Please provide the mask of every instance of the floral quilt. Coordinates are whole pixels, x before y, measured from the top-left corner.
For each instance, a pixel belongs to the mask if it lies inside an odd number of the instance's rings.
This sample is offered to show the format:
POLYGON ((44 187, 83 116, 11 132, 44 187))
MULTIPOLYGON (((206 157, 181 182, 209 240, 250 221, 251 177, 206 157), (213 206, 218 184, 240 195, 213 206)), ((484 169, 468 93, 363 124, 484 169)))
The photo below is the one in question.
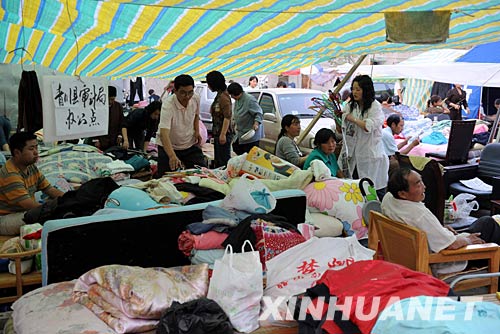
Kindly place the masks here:
POLYGON ((80 277, 75 284, 73 299, 84 305, 118 333, 140 333, 156 329, 160 317, 174 301, 182 303, 206 296, 208 288, 208 264, 168 268, 146 268, 117 265, 109 265, 96 268, 89 271, 80 277))
POLYGON ((41 157, 37 164, 40 171, 47 177, 60 177, 64 178, 69 182, 82 184, 90 180, 101 176, 101 166, 112 161, 112 158, 99 153, 93 152, 63 151, 56 154, 43 157, 41 157))
MULTIPOLYGON (((363 222, 362 209, 367 200, 363 195, 360 186, 360 180, 340 179, 331 179, 310 183, 304 190, 306 193, 308 207, 313 212, 321 212, 339 219, 342 223, 347 236, 355 235, 359 239, 367 237, 368 228, 367 227, 367 222, 363 222)), ((368 195, 368 199, 376 199, 375 190, 369 186, 367 190, 368 195)))
POLYGON ((16 334, 47 334, 62 333, 83 334, 87 333, 98 334, 112 334, 116 333, 101 320, 83 305, 73 301, 72 297, 72 293, 75 281, 64 282, 56 283, 34 290, 23 296, 12 305, 14 328, 16 334))

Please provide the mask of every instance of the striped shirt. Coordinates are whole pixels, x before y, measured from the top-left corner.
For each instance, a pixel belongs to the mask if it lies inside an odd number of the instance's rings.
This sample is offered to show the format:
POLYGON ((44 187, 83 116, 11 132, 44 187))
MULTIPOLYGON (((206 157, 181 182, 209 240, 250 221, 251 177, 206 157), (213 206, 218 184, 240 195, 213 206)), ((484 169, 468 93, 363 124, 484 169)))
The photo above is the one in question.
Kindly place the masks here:
POLYGON ((27 171, 23 172, 14 165, 10 158, 5 165, 0 168, 0 215, 4 215, 12 213, 25 211, 27 210, 18 204, 21 201, 29 199, 35 200, 34 192, 47 190, 52 186, 35 165, 28 166, 27 171))

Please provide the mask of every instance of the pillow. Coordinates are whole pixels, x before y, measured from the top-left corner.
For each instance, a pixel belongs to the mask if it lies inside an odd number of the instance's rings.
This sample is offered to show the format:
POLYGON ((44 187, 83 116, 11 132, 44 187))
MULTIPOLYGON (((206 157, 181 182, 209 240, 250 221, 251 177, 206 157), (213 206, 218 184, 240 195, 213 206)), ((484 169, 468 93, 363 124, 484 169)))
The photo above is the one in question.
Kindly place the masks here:
POLYGON ((248 173, 260 178, 276 180, 288 178, 296 170, 301 170, 298 167, 256 146, 254 146, 249 152, 243 165, 241 168, 240 174, 248 173))
POLYGON ((266 269, 265 262, 292 247, 306 241, 304 237, 299 233, 282 227, 276 226, 273 224, 260 219, 257 219, 252 222, 251 226, 256 236, 256 248, 259 252, 261 262, 264 270, 266 269))
POLYGON ((367 237, 368 228, 362 219, 362 208, 366 200, 363 196, 359 184, 360 180, 342 179, 332 179, 310 183, 304 190, 306 194, 307 204, 312 212, 320 212, 339 219, 342 223, 347 236, 355 235, 359 239, 367 237))
POLYGON ((342 235, 343 227, 342 222, 338 219, 334 217, 327 215, 323 213, 319 213, 315 212, 316 213, 311 213, 311 217, 313 225, 317 228, 314 232, 314 236, 321 237, 337 237, 342 235))

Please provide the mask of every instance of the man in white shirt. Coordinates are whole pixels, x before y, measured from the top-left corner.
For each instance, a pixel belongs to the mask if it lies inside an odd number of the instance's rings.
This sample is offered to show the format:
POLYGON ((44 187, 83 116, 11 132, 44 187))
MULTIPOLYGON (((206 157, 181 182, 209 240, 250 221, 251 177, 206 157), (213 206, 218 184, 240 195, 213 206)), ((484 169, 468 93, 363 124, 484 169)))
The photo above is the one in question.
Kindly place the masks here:
POLYGON ((175 90, 173 94, 164 97, 160 116, 159 131, 156 138, 158 145, 158 176, 162 177, 166 171, 173 171, 183 168, 192 168, 196 166, 206 167, 205 159, 202 151, 200 147, 202 144, 202 138, 199 131, 199 97, 194 95, 194 81, 191 76, 184 74, 175 78, 174 83, 175 90))
MULTIPOLYGON (((468 232, 459 234, 450 227, 443 227, 439 221, 434 215, 423 203, 426 188, 420 176, 417 172, 407 169, 398 169, 392 175, 388 183, 388 192, 384 197, 381 205, 383 214, 394 220, 413 226, 425 232, 427 236, 429 247, 432 252, 439 252, 444 249, 456 249, 473 244, 479 244, 487 242, 500 242, 500 227, 493 218, 487 216, 479 218, 469 227, 468 232)), ((452 271, 459 271, 465 268, 466 263, 460 262, 462 266, 455 266, 459 263, 456 263, 452 271)), ((444 266, 440 266, 439 273, 451 272, 444 267, 444 266)))
POLYGON ((393 135, 399 135, 403 131, 404 127, 404 119, 400 115, 396 114, 392 114, 386 119, 387 127, 382 130, 382 140, 384 148, 386 152, 387 156, 392 157, 398 152, 405 155, 409 153, 415 146, 419 145, 420 142, 418 138, 414 140, 408 145, 409 140, 413 137, 409 136, 404 140, 397 145, 393 135), (401 150, 402 146, 404 148, 401 150))

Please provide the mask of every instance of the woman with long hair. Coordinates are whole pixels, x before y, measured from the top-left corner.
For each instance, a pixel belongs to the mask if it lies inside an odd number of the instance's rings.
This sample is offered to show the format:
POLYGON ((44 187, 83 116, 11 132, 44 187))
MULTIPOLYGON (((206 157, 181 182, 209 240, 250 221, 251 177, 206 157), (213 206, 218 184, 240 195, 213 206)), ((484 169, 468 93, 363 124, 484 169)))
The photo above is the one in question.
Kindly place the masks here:
POLYGON ((462 120, 462 111, 465 107, 465 113, 469 115, 470 111, 467 101, 466 91, 463 89, 461 84, 454 84, 454 88, 449 90, 446 95, 446 102, 450 111, 450 116, 451 120, 462 120))
POLYGON ((233 133, 231 126, 232 110, 231 98, 228 93, 224 75, 218 71, 211 71, 206 76, 206 81, 209 89, 217 94, 211 106, 211 112, 213 125, 212 128, 212 132, 214 140, 214 153, 215 167, 226 166, 230 156, 233 133))
POLYGON ((439 114, 444 113, 449 115, 450 111, 443 102, 442 98, 438 95, 432 95, 428 101, 427 102, 427 107, 424 113, 425 115, 430 114, 439 114))
POLYGON ((300 126, 300 119, 294 115, 288 114, 283 117, 281 123, 281 130, 276 144, 275 151, 275 155, 299 167, 303 166, 307 156, 304 156, 298 147, 294 139, 300 134, 301 127, 300 126))
POLYGON ((372 79, 366 75, 359 75, 353 79, 351 87, 351 101, 344 107, 342 115, 342 129, 344 140, 340 156, 340 166, 345 173, 346 177, 361 178, 369 178, 373 181, 380 199, 385 194, 388 178, 388 172, 389 162, 384 150, 381 138, 384 119, 384 115, 379 102, 375 100, 375 93, 372 79))

